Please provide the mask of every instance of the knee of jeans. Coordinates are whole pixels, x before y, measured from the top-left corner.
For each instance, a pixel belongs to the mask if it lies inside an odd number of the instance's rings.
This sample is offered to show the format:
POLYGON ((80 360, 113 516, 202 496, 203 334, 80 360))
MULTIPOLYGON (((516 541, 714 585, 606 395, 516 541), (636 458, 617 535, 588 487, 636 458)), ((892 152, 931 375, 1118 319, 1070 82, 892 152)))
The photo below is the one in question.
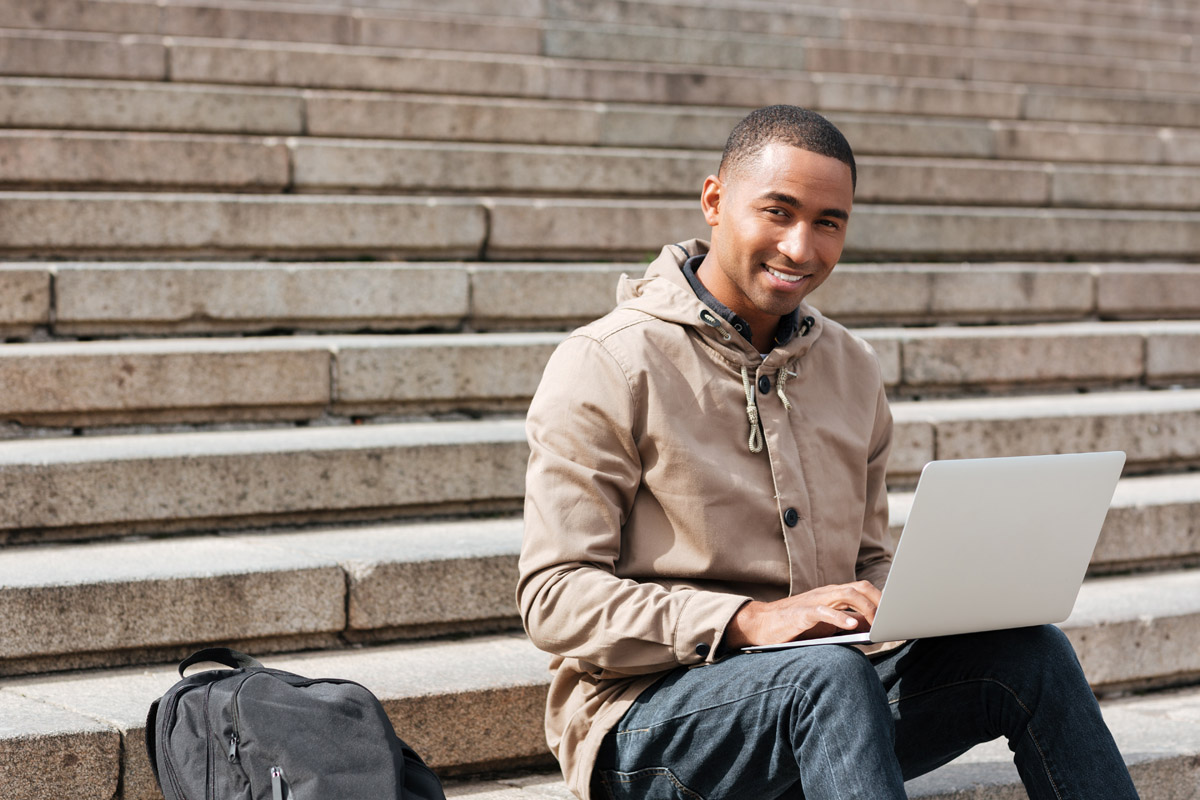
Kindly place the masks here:
POLYGON ((841 693, 843 697, 861 695, 864 687, 882 689, 877 674, 867 658, 856 649, 841 645, 823 645, 799 649, 794 652, 801 656, 792 662, 793 671, 791 677, 797 687, 809 692, 817 691, 841 693))
POLYGON ((1031 672, 1042 676, 1040 683, 1041 687, 1055 686, 1086 685, 1086 680, 1072 644, 1066 635, 1053 624, 996 632, 999 640, 994 643, 994 652, 1007 656, 1006 660, 1016 667, 1016 674, 1028 676, 1031 672))

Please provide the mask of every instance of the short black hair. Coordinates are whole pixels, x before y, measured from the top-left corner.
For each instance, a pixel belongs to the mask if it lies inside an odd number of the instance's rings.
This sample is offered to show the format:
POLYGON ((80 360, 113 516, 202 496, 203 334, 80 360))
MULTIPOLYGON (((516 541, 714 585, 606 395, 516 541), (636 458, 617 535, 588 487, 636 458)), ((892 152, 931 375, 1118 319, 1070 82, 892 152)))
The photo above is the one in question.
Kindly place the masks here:
POLYGON ((852 150, 844 135, 824 117, 810 110, 792 105, 781 104, 760 108, 750 113, 735 126, 728 139, 720 162, 719 175, 738 170, 756 156, 769 144, 780 142, 841 161, 850 167, 852 188, 856 188, 856 166, 852 150))

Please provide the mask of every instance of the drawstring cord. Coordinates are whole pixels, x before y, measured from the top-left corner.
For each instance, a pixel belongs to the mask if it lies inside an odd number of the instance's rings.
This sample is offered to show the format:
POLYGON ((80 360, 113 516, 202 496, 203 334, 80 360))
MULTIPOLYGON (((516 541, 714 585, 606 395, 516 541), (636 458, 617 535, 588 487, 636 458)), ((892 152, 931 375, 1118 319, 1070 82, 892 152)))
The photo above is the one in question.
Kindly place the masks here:
POLYGON ((789 378, 797 376, 797 373, 790 371, 786 365, 779 370, 777 377, 777 394, 787 412, 792 411, 792 406, 786 394, 786 385, 789 378))
POLYGON ((759 424, 758 411, 755 400, 755 387, 751 380, 746 366, 742 366, 741 371, 744 389, 747 402, 747 412, 750 428, 750 432, 748 445, 751 453, 760 453, 763 447, 762 434, 759 424))
MULTIPOLYGON (((763 439, 755 393, 755 383, 751 380, 747 366, 741 366, 741 373, 743 386, 747 403, 746 409, 750 430, 748 446, 751 453, 760 453, 763 448, 763 439)), ((796 377, 797 373, 793 372, 785 365, 779 369, 776 376, 777 394, 785 410, 790 413, 792 405, 786 394, 786 387, 789 378, 796 377)), ((700 318, 707 324, 718 331, 726 342, 733 338, 720 324, 714 315, 706 309, 700 312, 700 318)), ((807 336, 815 321, 812 317, 804 317, 801 326, 801 336, 807 336)))

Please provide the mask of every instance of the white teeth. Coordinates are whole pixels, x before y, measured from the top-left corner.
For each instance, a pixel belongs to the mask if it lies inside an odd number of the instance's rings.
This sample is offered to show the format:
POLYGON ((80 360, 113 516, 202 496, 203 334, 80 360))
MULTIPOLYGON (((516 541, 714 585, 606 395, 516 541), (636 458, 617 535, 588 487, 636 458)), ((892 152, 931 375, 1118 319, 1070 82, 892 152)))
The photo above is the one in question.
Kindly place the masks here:
POLYGON ((783 273, 769 267, 766 267, 767 271, 774 276, 791 283, 798 282, 806 276, 798 275, 791 275, 783 273))

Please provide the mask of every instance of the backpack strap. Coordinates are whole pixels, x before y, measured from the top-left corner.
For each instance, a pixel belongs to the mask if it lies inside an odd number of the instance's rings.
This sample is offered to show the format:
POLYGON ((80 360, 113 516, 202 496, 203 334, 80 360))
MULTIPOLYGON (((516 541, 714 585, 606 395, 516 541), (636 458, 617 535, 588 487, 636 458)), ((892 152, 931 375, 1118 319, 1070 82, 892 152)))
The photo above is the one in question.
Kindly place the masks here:
POLYGON ((194 653, 181 662, 178 669, 180 676, 184 677, 185 670, 189 667, 202 662, 209 661, 217 663, 233 668, 264 668, 261 663, 249 655, 228 648, 217 647, 203 649, 194 653))

